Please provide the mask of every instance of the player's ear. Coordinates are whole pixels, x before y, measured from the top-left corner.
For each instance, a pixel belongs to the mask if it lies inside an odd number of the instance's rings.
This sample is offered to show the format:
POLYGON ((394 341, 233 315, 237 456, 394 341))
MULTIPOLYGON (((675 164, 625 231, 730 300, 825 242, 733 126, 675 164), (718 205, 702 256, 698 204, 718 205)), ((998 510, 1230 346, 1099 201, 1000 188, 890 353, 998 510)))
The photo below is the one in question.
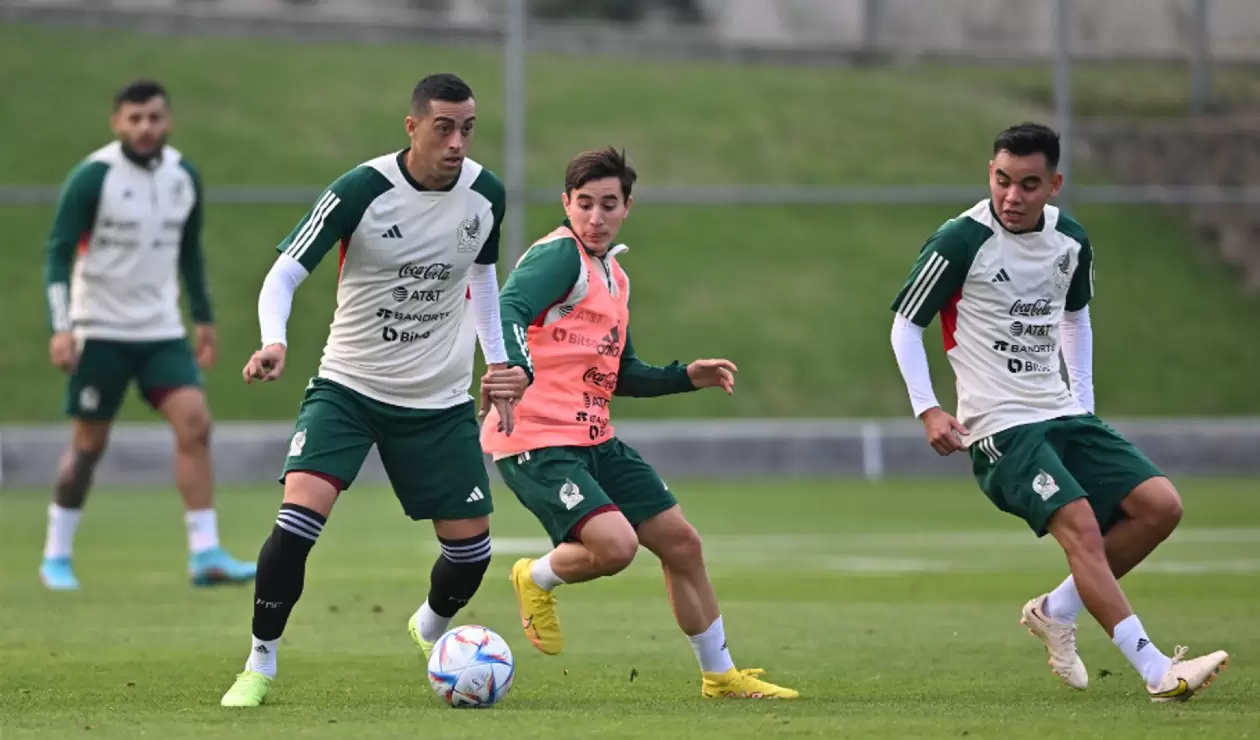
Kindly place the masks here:
POLYGON ((1057 197, 1061 191, 1064 180, 1063 174, 1059 171, 1055 171, 1052 180, 1052 190, 1050 196, 1052 198, 1057 197))
POLYGON ((626 217, 628 217, 629 213, 634 201, 633 196, 627 196, 625 202, 626 217))
POLYGON ((567 210, 571 202, 570 194, 566 191, 561 193, 562 207, 567 210))

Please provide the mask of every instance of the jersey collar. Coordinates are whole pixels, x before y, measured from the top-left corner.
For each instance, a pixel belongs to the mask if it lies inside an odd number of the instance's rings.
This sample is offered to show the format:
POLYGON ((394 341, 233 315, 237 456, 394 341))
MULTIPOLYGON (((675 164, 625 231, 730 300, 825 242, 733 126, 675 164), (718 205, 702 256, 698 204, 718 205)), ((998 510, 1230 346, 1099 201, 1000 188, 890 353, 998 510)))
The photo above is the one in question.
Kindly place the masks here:
POLYGON ((396 163, 403 177, 407 183, 417 191, 422 192, 451 192, 462 176, 462 164, 460 171, 451 182, 448 186, 438 189, 433 189, 427 188, 413 178, 406 165, 406 155, 410 150, 410 146, 399 152, 396 156, 396 163))

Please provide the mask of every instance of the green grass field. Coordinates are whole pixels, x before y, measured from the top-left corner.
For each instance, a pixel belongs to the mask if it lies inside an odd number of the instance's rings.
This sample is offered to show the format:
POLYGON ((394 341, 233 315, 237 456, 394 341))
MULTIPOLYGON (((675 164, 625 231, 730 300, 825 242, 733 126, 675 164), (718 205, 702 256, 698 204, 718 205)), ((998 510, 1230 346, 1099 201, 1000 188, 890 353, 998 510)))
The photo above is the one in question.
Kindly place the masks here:
MULTIPOLYGON (((536 55, 529 62, 528 180, 532 185, 556 187, 565 161, 579 148, 615 143, 628 147, 647 185, 976 183, 981 186, 992 135, 1015 120, 1041 114, 1050 73, 1036 68, 830 70, 735 67, 536 55)), ((622 261, 635 279, 635 344, 643 357, 661 361, 727 355, 741 366, 741 392, 732 400, 707 394, 623 407, 625 416, 902 416, 909 408, 888 346, 889 304, 927 234, 970 203, 953 206, 851 207, 642 206, 622 233, 632 250, 622 261)), ((358 161, 404 144, 401 123, 408 91, 420 75, 443 68, 467 76, 483 102, 475 157, 496 168, 502 160, 501 62, 496 54, 468 48, 339 45, 182 38, 0 26, 0 85, 17 104, 1 113, 0 183, 57 184, 78 158, 108 140, 108 100, 121 81, 145 73, 162 77, 173 91, 178 127, 173 141, 200 165, 209 184, 323 185, 358 161)), ((1260 343, 1245 342, 1260 300, 1239 295, 1232 277, 1170 213, 1142 207, 1081 207, 1077 214, 1090 230, 1098 258, 1096 370, 1101 410, 1116 416, 1260 413, 1260 400, 1243 368, 1260 365, 1260 343)), ((222 361, 208 380, 216 415, 222 419, 288 418, 319 357, 333 306, 333 270, 323 267, 300 291, 290 327, 289 377, 276 388, 245 394, 238 371, 257 342, 256 293, 278 242, 301 216, 304 206, 211 207, 207 217, 208 261, 221 324, 222 361)), ((0 280, 7 334, 0 375, 20 384, 24 392, 0 405, 0 422, 59 420, 63 380, 48 369, 40 252, 52 213, 48 206, 0 206, 9 241, 0 280)), ((1180 104, 1187 88, 1183 71, 1087 68, 1077 77, 1083 109, 1153 115, 1180 104)), ((1256 96, 1254 79, 1223 72, 1218 84, 1232 99, 1256 96)), ((539 206, 529 211, 529 234, 544 234, 559 218, 559 209, 539 206)), ((933 350, 941 399, 949 404, 953 387, 935 338, 933 350)), ((123 418, 149 418, 143 404, 132 402, 123 418)), ((1100 183, 1107 176, 1084 165, 1081 178, 1100 183)))
MULTIPOLYGON (((494 527, 498 552, 482 591, 459 620, 499 630, 516 652, 518 678, 505 703, 486 712, 460 712, 446 708, 429 690, 421 659, 406 635, 405 620, 423 598, 434 545, 429 527, 406 522, 386 489, 367 486, 346 494, 311 557, 305 591, 284 639, 273 703, 254 711, 226 711, 216 704, 242 663, 249 644, 250 588, 194 589, 186 584, 179 503, 171 491, 100 490, 90 502, 77 547, 81 592, 47 594, 36 581, 46 502, 44 492, 6 492, 0 500, 0 737, 164 738, 482 736, 521 738, 846 737, 1102 737, 1113 738, 1248 737, 1260 726, 1254 609, 1260 583, 1260 503, 1251 480, 1183 480, 1187 515, 1179 532, 1123 584, 1160 649, 1230 650, 1234 663, 1210 691, 1186 705, 1152 705, 1122 657, 1092 621, 1081 628, 1081 651, 1092 676, 1089 692, 1073 693, 1048 671, 1041 647, 1017 623, 1022 602, 1059 582, 1066 566, 1052 541, 1036 541, 1017 520, 995 511, 966 481, 926 480, 878 484, 751 482, 734 485, 670 481, 703 536, 735 659, 803 692, 798 703, 703 703, 690 647, 673 624, 658 570, 646 552, 621 576, 558 591, 568 646, 563 656, 543 657, 523 639, 506 573, 517 554, 542 552, 541 530, 500 485, 494 527)), ((279 487, 222 490, 220 508, 225 545, 251 556, 272 527, 279 487)))

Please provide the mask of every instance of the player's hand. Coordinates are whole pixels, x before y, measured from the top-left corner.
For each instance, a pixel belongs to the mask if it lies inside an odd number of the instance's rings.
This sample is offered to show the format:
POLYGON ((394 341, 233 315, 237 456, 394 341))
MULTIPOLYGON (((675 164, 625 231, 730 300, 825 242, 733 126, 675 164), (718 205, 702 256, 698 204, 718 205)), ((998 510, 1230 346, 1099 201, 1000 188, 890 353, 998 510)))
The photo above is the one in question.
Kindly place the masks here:
POLYGON ((73 372, 77 365, 79 352, 78 344, 71 331, 55 332, 50 340, 49 348, 51 361, 54 366, 66 372, 73 372))
POLYGON ((269 345, 253 353, 249 361, 243 369, 243 377, 246 383, 250 384, 254 380, 260 380, 266 382, 277 380, 282 374, 284 368, 286 352, 286 345, 277 343, 269 345))
POLYGON ((199 367, 203 369, 208 369, 214 365, 217 357, 217 333, 214 326, 209 324, 199 324, 195 326, 196 360, 199 367))
POLYGON ((967 429, 954 417, 937 406, 923 413, 921 418, 930 444, 941 456, 946 456, 954 452, 965 451, 966 447, 958 435, 968 433, 967 429))
POLYGON ((528 375, 524 369, 518 366, 514 367, 508 367, 503 364, 494 364, 489 366, 487 372, 480 383, 483 394, 488 394, 491 399, 496 400, 504 399, 516 401, 522 398, 530 383, 528 375))
POLYGON ((697 389, 713 387, 720 387, 729 395, 733 394, 737 369, 733 362, 723 359, 702 359, 693 362, 687 366, 687 373, 693 384, 697 389))

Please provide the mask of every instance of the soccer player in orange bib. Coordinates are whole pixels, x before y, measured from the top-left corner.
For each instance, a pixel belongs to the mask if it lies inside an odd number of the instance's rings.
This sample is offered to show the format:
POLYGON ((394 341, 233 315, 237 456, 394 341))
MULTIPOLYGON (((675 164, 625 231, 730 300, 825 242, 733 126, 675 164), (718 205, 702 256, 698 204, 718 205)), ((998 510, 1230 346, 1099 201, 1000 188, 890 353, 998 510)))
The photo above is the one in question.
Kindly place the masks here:
POLYGON ((540 559, 520 559, 510 571, 526 635, 541 652, 554 655, 564 648, 553 589, 619 573, 631 563, 641 543, 660 559, 676 621, 689 638, 702 670, 703 698, 797 698, 798 692, 760 680, 758 669, 737 670, 728 651, 719 606, 703 560, 701 541, 659 474, 630 447, 616 438, 609 416, 612 396, 655 397, 713 387, 733 393, 735 365, 727 360, 698 360, 688 365, 651 366, 637 359, 628 333, 630 281, 616 258, 628 248, 614 240, 632 205, 631 190, 637 176, 622 153, 609 149, 582 153, 568 164, 562 201, 567 217, 562 225, 530 247, 508 279, 501 294, 501 313, 509 359, 507 368, 488 372, 482 383, 483 409, 489 409, 482 430, 482 447, 493 456, 506 484, 544 526, 556 547, 540 559), (522 373, 532 382, 519 400, 512 402, 522 373))

